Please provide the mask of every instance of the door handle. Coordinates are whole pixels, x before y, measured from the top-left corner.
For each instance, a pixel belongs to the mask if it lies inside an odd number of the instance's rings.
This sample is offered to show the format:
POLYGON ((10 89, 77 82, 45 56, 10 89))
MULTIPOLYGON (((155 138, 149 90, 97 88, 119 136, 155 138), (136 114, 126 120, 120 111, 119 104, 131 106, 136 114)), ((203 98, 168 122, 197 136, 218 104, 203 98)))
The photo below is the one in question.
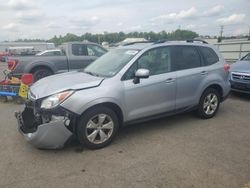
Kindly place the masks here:
POLYGON ((175 79, 173 78, 169 78, 165 80, 165 83, 171 83, 175 81, 175 79))
POLYGON ((207 75, 208 73, 208 71, 203 71, 199 74, 203 75, 207 75))

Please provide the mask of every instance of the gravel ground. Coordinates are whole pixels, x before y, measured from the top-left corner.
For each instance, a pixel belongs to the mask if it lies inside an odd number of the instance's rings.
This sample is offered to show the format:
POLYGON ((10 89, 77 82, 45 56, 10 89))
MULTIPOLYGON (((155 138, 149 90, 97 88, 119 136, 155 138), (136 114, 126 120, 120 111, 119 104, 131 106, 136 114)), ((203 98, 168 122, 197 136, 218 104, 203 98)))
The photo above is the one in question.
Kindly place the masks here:
MULTIPOLYGON (((222 104, 220 110, 215 118, 208 120, 202 120, 196 117, 191 113, 184 114, 145 123, 132 125, 121 129, 113 144, 105 148, 93 151, 80 147, 76 141, 72 141, 68 146, 61 150, 39 150, 27 144, 16 128, 16 122, 13 115, 14 111, 22 109, 24 106, 13 104, 11 101, 7 103, 0 103, 0 188, 21 187, 25 188, 34 187, 115 187, 113 188, 122 187, 168 187, 172 188, 177 187, 193 187, 197 188, 206 187, 217 188, 224 187, 229 188, 244 187, 250 180, 250 96, 234 94, 222 104)), ((0 73, 4 68, 0 64, 0 73)))

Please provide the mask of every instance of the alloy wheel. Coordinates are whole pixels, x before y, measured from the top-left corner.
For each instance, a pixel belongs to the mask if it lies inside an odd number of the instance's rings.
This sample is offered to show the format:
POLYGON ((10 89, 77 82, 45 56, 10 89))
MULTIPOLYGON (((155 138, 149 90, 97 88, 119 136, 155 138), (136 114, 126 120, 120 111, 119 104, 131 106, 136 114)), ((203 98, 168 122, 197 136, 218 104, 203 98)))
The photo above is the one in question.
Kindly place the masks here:
POLYGON ((103 143, 109 139, 112 135, 114 128, 114 123, 112 119, 109 115, 105 114, 99 114, 97 115, 96 115, 89 120, 86 127, 85 133, 88 140, 90 142, 94 144, 99 144, 103 143))
POLYGON ((213 93, 211 93, 207 95, 204 100, 203 107, 204 112, 208 115, 210 115, 214 113, 215 113, 216 109, 217 111, 218 103, 219 103, 217 95, 213 93))

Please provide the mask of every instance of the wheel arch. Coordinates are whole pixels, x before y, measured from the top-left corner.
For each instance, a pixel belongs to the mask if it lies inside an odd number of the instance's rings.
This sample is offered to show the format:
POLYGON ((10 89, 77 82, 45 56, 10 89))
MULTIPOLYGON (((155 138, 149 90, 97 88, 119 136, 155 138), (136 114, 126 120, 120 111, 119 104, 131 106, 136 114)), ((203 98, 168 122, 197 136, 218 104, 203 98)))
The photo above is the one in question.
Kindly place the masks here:
POLYGON ((124 116, 123 112, 121 108, 118 104, 117 104, 113 102, 100 102, 102 103, 95 104, 89 107, 85 110, 83 111, 85 112, 82 112, 81 116, 89 110, 93 109, 94 108, 98 108, 99 106, 103 106, 109 108, 114 111, 118 118, 120 127, 122 124, 123 126, 124 116))
POLYGON ((38 65, 33 67, 32 67, 29 72, 32 73, 33 73, 37 70, 43 68, 50 70, 54 75, 54 71, 50 66, 44 65, 38 65))
POLYGON ((54 74, 56 71, 56 69, 53 64, 47 62, 43 62, 37 61, 39 62, 34 62, 30 64, 28 64, 25 68, 25 72, 33 73, 36 69, 40 68, 44 68, 48 69, 54 74))
POLYGON ((222 86, 221 86, 218 84, 211 84, 205 88, 202 93, 200 97, 202 96, 205 91, 209 88, 212 88, 218 91, 219 93, 220 101, 222 101, 223 97, 223 90, 222 86))

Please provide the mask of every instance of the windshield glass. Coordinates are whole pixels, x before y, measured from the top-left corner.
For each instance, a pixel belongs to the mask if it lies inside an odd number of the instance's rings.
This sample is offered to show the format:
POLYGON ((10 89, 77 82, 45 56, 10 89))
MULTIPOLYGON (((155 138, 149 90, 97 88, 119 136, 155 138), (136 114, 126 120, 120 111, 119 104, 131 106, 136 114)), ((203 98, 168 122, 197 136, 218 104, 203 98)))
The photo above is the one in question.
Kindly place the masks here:
POLYGON ((102 56, 91 64, 86 68, 85 68, 84 72, 94 75, 99 76, 107 77, 111 77, 118 73, 138 52, 138 50, 119 49, 115 49, 110 51, 109 52, 102 56))
POLYGON ((246 56, 241 59, 241 60, 250 61, 250 54, 249 52, 246 56))

